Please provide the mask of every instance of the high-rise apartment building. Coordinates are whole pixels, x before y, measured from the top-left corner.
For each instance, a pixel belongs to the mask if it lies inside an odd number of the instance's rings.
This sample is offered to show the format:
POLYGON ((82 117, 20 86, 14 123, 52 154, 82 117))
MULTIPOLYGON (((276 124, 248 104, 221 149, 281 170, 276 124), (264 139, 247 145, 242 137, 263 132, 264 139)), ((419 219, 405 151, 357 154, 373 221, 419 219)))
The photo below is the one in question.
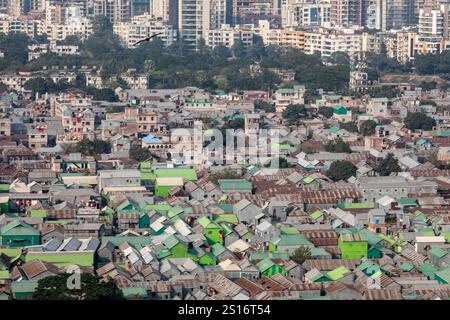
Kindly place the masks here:
POLYGON ((181 36, 189 49, 196 49, 201 39, 205 40, 208 35, 209 30, 217 28, 226 23, 226 0, 179 0, 178 11, 178 28, 181 36))

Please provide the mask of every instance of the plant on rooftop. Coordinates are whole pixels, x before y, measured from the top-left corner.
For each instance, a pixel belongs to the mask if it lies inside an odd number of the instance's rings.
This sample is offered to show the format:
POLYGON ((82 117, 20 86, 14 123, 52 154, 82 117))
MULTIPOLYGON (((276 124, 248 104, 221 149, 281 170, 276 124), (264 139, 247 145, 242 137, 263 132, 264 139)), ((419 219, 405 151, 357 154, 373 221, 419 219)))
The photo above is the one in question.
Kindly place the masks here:
POLYGON ((382 176, 389 176, 391 173, 396 172, 400 172, 401 168, 398 163, 398 159, 396 159, 392 153, 389 153, 384 159, 380 161, 380 162, 376 168, 376 171, 382 176))
POLYGON ((310 247, 305 246, 301 246, 295 250, 291 257, 292 260, 301 265, 302 264, 308 259, 310 259, 311 255, 311 251, 310 247))
POLYGON ((356 175, 356 171, 357 169, 351 162, 344 160, 337 160, 339 161, 334 161, 327 172, 327 176, 331 179, 335 181, 345 180, 351 177, 356 175))
POLYGON ((52 276, 44 278, 38 281, 38 285, 35 292, 33 294, 33 299, 38 300, 118 300, 123 298, 121 290, 117 287, 116 283, 112 280, 105 282, 99 280, 96 276, 85 273, 81 274, 81 289, 69 289, 67 285, 71 274, 64 273, 56 276, 52 276))

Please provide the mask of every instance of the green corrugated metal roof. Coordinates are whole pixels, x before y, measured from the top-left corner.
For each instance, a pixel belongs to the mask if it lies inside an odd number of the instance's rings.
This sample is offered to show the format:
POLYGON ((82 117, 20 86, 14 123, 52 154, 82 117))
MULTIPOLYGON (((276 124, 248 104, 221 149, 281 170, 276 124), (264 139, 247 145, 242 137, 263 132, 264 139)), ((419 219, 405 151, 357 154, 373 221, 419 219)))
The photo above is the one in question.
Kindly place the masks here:
POLYGON ((10 276, 9 271, 7 270, 0 270, 0 280, 8 280, 10 276))
POLYGON ((16 220, 15 220, 10 223, 2 227, 0 232, 2 236, 6 235, 10 236, 17 235, 22 235, 39 236, 40 232, 36 229, 26 223, 22 221, 16 220))
POLYGON ((437 270, 433 265, 428 263, 423 263, 419 268, 420 272, 424 275, 428 277, 434 278, 433 277, 437 270))
POLYGON ((323 216, 323 212, 322 212, 318 210, 310 214, 310 217, 316 220, 321 217, 323 216))
POLYGON ((417 199, 415 198, 400 198, 398 199, 397 200, 398 204, 405 205, 417 205, 417 199))
POLYGON ((212 250, 212 254, 216 257, 220 255, 221 254, 226 251, 226 248, 222 245, 218 243, 215 243, 215 244, 211 246, 212 250))
POLYGON ((208 217, 204 216, 198 219, 197 220, 198 223, 204 228, 211 223, 211 221, 208 217))
POLYGON ((414 266, 411 262, 407 261, 406 261, 402 263, 400 267, 403 271, 407 271, 407 272, 411 271, 414 267, 414 266))
POLYGON ((169 250, 175 246, 180 242, 176 236, 172 235, 171 235, 163 241, 163 243, 169 250))
POLYGON ((148 295, 146 287, 142 286, 135 286, 133 287, 126 287, 121 289, 124 297, 127 298, 129 298, 135 296, 139 296, 144 298, 148 297, 148 295))
POLYGON ((303 182, 306 182, 304 183, 309 184, 315 181, 315 179, 311 177, 307 176, 309 177, 305 177, 303 180, 303 182))
POLYGON ((431 254, 439 258, 442 258, 448 254, 448 251, 438 247, 434 246, 433 246, 429 252, 429 254, 431 254))
POLYGON ((350 203, 338 204, 338 208, 345 209, 372 209, 375 207, 375 203, 373 202, 363 202, 361 203, 350 203))
POLYGON ((186 180, 196 181, 198 178, 195 169, 175 168, 155 168, 154 172, 157 178, 171 178, 180 177, 186 180))
POLYGON ((38 283, 38 281, 28 280, 23 280, 21 281, 15 281, 11 283, 11 289, 13 293, 29 293, 34 292, 37 287, 38 283))
POLYGON ((346 273, 350 272, 346 267, 342 266, 341 266, 333 270, 328 272, 327 275, 328 278, 333 281, 336 281, 343 278, 346 273))
POLYGON ((213 215, 213 217, 214 221, 218 223, 225 222, 233 223, 234 224, 238 224, 239 222, 238 217, 234 214, 220 214, 216 215, 213 215))
POLYGON ((267 258, 263 260, 256 264, 256 267, 260 270, 258 271, 263 272, 270 268, 274 265, 274 262, 271 260, 267 258))
POLYGON ((238 191, 243 190, 247 191, 252 189, 252 183, 244 179, 223 179, 218 181, 221 189, 227 191, 238 191))
POLYGON ((147 236, 103 236, 101 239, 102 244, 104 244, 108 241, 112 243, 116 246, 120 246, 122 244, 126 242, 128 243, 135 248, 138 249, 151 244, 151 238, 147 236))

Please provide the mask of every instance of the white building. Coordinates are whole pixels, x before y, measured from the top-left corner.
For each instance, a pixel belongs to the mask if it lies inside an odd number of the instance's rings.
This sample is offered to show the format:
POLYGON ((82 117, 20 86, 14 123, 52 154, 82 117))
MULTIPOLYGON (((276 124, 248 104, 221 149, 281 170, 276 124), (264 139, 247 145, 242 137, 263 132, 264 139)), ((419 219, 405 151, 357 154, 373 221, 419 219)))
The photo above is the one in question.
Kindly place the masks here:
POLYGON ((240 25, 233 27, 227 24, 223 24, 220 29, 209 30, 208 35, 206 39, 206 45, 208 46, 215 47, 221 45, 228 47, 232 47, 237 40, 241 40, 244 45, 248 46, 252 45, 253 41, 254 31, 251 26, 240 25))
POLYGON ((121 40, 129 47, 133 47, 133 44, 140 40, 144 39, 156 33, 163 33, 157 37, 163 42, 165 46, 169 46, 175 42, 177 38, 177 33, 173 26, 160 19, 146 13, 145 14, 133 17, 130 22, 118 22, 114 23, 113 28, 114 33, 118 35, 121 40))

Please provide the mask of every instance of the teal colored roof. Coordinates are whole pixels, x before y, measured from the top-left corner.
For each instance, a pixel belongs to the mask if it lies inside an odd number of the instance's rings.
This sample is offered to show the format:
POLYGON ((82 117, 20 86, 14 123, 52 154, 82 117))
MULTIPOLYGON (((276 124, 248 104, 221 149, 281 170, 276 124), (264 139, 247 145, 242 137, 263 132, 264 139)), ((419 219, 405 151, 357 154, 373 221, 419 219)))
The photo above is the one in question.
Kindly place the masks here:
POLYGON ((360 232, 360 233, 363 237, 365 239, 369 242, 367 243, 373 246, 376 245, 382 241, 383 239, 375 233, 372 232, 366 229, 362 229, 360 232))
POLYGON ((450 131, 448 130, 439 130, 437 131, 436 132, 436 136, 441 137, 450 137, 450 131))
POLYGON ((39 236, 40 232, 36 229, 24 222, 19 220, 15 220, 10 223, 4 226, 0 229, 0 234, 3 236, 10 236, 19 235, 24 236, 22 235, 31 236, 39 236))
POLYGON ((400 267, 403 271, 408 271, 408 272, 412 270, 413 268, 414 270, 414 265, 410 262, 408 261, 406 261, 402 263, 400 267))
POLYGON ((263 272, 272 267, 272 266, 276 264, 271 260, 267 258, 263 260, 256 264, 256 267, 260 270, 258 271, 263 272))
POLYGON ((445 283, 450 284, 450 267, 447 267, 440 270, 435 273, 435 280, 437 276, 438 277, 444 281, 445 283))
POLYGON ((256 173, 260 171, 260 169, 258 167, 254 166, 250 168, 249 167, 248 171, 251 175, 255 175, 256 173))
POLYGON ((357 270, 358 269, 362 271, 366 270, 368 268, 373 265, 373 262, 371 260, 367 259, 365 260, 361 263, 361 264, 357 266, 357 270))
POLYGON ((175 207, 171 209, 168 212, 167 216, 170 218, 172 218, 184 212, 184 209, 180 207, 175 207))
POLYGON ((332 127, 328 130, 332 133, 337 133, 340 129, 338 127, 334 126, 332 127))
POLYGON ((298 234, 292 235, 281 234, 279 238, 277 239, 275 244, 279 246, 302 246, 300 245, 312 246, 312 243, 307 240, 301 235, 298 234))
POLYGON ((247 191, 252 189, 252 183, 244 179, 223 179, 218 181, 219 183, 220 188, 225 191, 240 191, 242 190, 247 191))
POLYGON ((419 268, 419 271, 424 275, 428 277, 434 278, 434 275, 437 271, 436 267, 435 267, 431 264, 427 263, 423 263, 419 268))
POLYGON ((324 256, 331 256, 331 254, 321 247, 313 247, 315 248, 311 248, 311 257, 324 256))
POLYGON ((417 205, 417 199, 413 198, 400 198, 398 199, 397 200, 398 204, 405 205, 417 205))
POLYGON ((198 180, 197 174, 195 170, 196 169, 175 168, 155 168, 154 172, 157 178, 175 178, 180 177, 186 180, 194 181, 198 180))
POLYGON ((346 115, 347 114, 347 110, 344 106, 336 105, 338 106, 332 106, 334 114, 342 115, 346 115))
POLYGON ((448 254, 448 251, 438 247, 433 246, 429 252, 429 254, 431 254, 435 256, 440 259, 441 258, 442 258, 448 254))
POLYGON ((126 287, 121 289, 124 297, 126 298, 130 298, 135 296, 139 296, 144 298, 148 297, 148 295, 146 287, 142 286, 135 286, 133 287, 126 287))

